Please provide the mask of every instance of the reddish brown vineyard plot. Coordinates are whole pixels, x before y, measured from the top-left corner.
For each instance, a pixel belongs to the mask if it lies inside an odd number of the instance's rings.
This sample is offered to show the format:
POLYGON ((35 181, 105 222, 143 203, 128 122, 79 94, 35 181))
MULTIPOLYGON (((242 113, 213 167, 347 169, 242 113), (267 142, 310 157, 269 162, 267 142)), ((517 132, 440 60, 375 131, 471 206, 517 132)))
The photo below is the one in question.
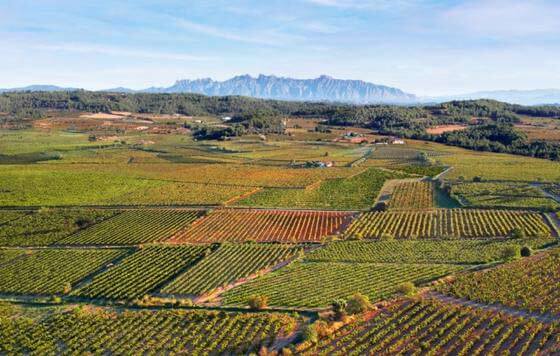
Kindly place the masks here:
POLYGON ((220 209, 212 212, 189 227, 175 234, 168 242, 175 243, 206 243, 227 241, 234 242, 241 242, 251 240, 258 242, 319 242, 326 236, 338 233, 343 230, 352 218, 353 213, 345 212, 317 211, 275 210, 235 209, 220 209))

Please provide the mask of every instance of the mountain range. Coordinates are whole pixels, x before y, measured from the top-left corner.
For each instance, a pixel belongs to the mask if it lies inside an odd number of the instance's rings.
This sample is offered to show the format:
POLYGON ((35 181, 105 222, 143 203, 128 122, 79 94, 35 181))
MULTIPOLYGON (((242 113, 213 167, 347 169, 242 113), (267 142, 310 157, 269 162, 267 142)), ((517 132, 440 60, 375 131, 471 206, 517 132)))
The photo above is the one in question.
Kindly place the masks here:
MULTIPOLYGON (((407 93, 397 88, 365 82, 360 80, 343 80, 324 75, 313 79, 297 79, 282 77, 262 75, 255 77, 248 75, 240 75, 224 81, 216 81, 209 78, 190 80, 178 80, 170 87, 152 87, 140 90, 135 90, 121 87, 104 90, 109 92, 130 93, 196 93, 213 96, 239 95, 267 99, 307 101, 345 102, 359 104, 374 104, 378 103, 399 104, 435 103, 456 100, 480 99, 484 98, 525 105, 552 104, 560 103, 560 89, 486 91, 460 95, 433 97, 418 97, 413 94, 407 93)), ((12 91, 66 91, 79 90, 75 88, 68 88, 51 85, 34 85, 25 87, 6 89, 0 89, 0 93, 12 91)))

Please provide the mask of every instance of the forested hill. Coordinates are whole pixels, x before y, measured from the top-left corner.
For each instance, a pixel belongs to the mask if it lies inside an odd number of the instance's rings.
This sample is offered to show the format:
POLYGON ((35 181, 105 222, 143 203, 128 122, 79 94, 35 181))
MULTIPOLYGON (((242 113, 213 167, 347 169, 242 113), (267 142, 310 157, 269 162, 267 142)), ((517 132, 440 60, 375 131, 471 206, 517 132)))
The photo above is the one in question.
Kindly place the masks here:
POLYGON ((557 144, 546 142, 529 142, 523 134, 516 131, 512 125, 520 121, 521 116, 543 117, 560 119, 560 106, 523 106, 487 100, 452 101, 446 103, 422 106, 363 105, 267 100, 236 96, 215 97, 196 94, 144 94, 106 93, 83 91, 71 92, 40 92, 0 93, 0 121, 11 121, 28 120, 43 117, 48 110, 101 112, 118 111, 127 111, 141 113, 199 115, 224 115, 233 116, 236 122, 259 119, 257 121, 276 120, 282 116, 291 116, 323 118, 333 125, 356 126, 370 128, 384 134, 435 141, 480 150, 514 153, 557 160, 560 156, 560 149, 557 144), (427 133, 425 128, 442 124, 472 124, 474 120, 477 124, 464 131, 433 135, 427 133))

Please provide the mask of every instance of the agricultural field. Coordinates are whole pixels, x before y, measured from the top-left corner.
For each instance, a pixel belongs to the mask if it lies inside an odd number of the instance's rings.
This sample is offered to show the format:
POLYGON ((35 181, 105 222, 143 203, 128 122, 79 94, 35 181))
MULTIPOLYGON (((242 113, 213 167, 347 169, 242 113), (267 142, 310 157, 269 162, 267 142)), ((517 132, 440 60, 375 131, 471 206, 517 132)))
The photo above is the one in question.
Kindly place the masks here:
POLYGON ((270 305, 288 307, 325 307, 335 300, 348 298, 356 292, 360 292, 375 301, 392 296, 403 282, 412 282, 416 285, 426 283, 461 269, 461 266, 441 264, 384 264, 362 263, 318 262, 304 262, 292 264, 285 268, 233 289, 223 294, 223 304, 228 305, 246 305, 249 297, 253 295, 262 295, 268 297, 270 305))
POLYGON ((530 208, 551 210, 560 208, 560 204, 553 199, 547 196, 542 190, 535 186, 524 183, 500 182, 482 182, 478 183, 453 183, 451 187, 451 195, 455 197, 464 204, 472 207, 507 208, 530 208))
POLYGON ((417 181, 415 182, 404 182, 400 183, 395 186, 391 195, 389 206, 389 210, 414 210, 431 209, 435 207, 434 187, 432 182, 426 181, 417 181))
POLYGON ((263 207, 304 208, 350 210, 366 209, 372 207, 376 197, 386 180, 393 179, 399 179, 407 177, 406 173, 389 172, 373 168, 369 168, 361 173, 347 178, 332 179, 318 182, 319 184, 303 189, 264 189, 235 203, 240 206, 263 207))
POLYGON ((41 246, 50 245, 59 241, 71 234, 112 217, 117 212, 109 210, 79 209, 44 209, 34 212, 31 211, 21 212, 0 211, 0 216, 5 222, 0 225, 0 246, 41 246))
POLYGON ((217 209, 212 211, 192 225, 178 232, 167 241, 171 243, 203 243, 226 242, 244 242, 248 241, 263 242, 319 242, 329 235, 340 233, 351 220, 352 214, 344 212, 284 210, 227 209, 217 209))
POLYGON ((491 210, 447 209, 438 209, 433 211, 373 212, 362 213, 349 227, 344 233, 346 237, 371 238, 452 238, 479 238, 502 237, 510 235, 515 228, 521 229, 529 236, 551 235, 551 229, 547 224, 543 215, 539 213, 523 211, 491 210))
POLYGON ((134 245, 153 242, 164 241, 199 218, 203 212, 196 210, 185 210, 147 209, 145 210, 131 210, 125 211, 113 217, 91 227, 80 231, 64 239, 60 240, 57 244, 64 245, 134 245))
POLYGON ((541 248, 557 242, 554 238, 529 238, 519 239, 476 239, 432 240, 428 239, 422 240, 405 240, 381 241, 377 240, 363 241, 336 241, 329 243, 324 247, 305 256, 306 261, 325 262, 374 263, 432 263, 455 264, 483 264, 503 259, 504 253, 510 248, 527 246, 533 249, 541 248))
MULTIPOLYGON (((41 118, 25 120, 27 129, 0 130, 0 355, 102 354, 275 355, 471 355, 550 355, 560 353, 559 269, 560 197, 560 167, 557 161, 469 150, 426 141, 405 139, 405 144, 372 144, 373 140, 389 139, 364 122, 358 127, 333 125, 352 107, 330 110, 336 103, 322 104, 320 114, 308 113, 308 104, 293 118, 286 103, 274 102, 279 127, 261 133, 260 117, 234 124, 245 133, 215 137, 202 134, 220 132, 232 125, 222 118, 230 114, 236 121, 262 111, 256 101, 245 107, 245 98, 216 99, 203 108, 194 94, 195 101, 174 114, 169 102, 143 113, 127 112, 138 103, 115 96, 87 112, 39 109, 41 118), (362 135, 369 142, 353 143, 343 137, 350 131, 362 135), (220 114, 195 114, 211 107, 220 114)), ((10 107, 0 113, 0 126, 13 120, 10 107)), ((436 126, 440 120, 429 113, 416 119, 436 126)), ((12 94, 0 94, 0 108, 12 94)))
POLYGON ((26 250, 24 255, 0 266, 0 293, 22 295, 39 295, 68 294, 76 284, 91 274, 99 271, 116 259, 125 255, 128 251, 121 249, 47 249, 41 250, 26 250))
POLYGON ((555 354, 558 350, 560 330, 558 324, 542 323, 534 320, 503 315, 474 308, 464 308, 442 303, 434 300, 423 300, 405 299, 360 320, 343 326, 332 335, 320 339, 316 344, 304 343, 298 347, 298 354, 311 355, 353 355, 376 354, 429 354, 448 355, 529 354, 555 354))
POLYGON ((0 266, 17 258, 25 255, 25 250, 19 249, 0 249, 0 266))
POLYGON ((143 354, 147 353, 160 354, 250 354, 273 344, 275 340, 291 333, 297 323, 297 318, 285 314, 265 313, 232 313, 205 311, 179 311, 171 310, 149 311, 120 311, 107 308, 75 308, 68 310, 56 310, 42 313, 34 319, 28 316, 13 318, 19 310, 8 305, 13 314, 0 315, 0 354, 143 354))
POLYGON ((215 289, 248 277, 260 271, 273 267, 298 255, 303 253, 303 249, 297 246, 280 244, 226 244, 221 245, 218 249, 164 287, 161 292, 165 294, 180 295, 199 295, 211 292, 215 289))
POLYGON ((560 292, 558 288, 560 281, 560 251, 557 249, 548 253, 542 253, 529 258, 505 264, 489 270, 472 273, 459 274, 452 283, 442 285, 439 290, 444 293, 485 303, 498 303, 519 309, 528 310, 539 313, 546 313, 560 316, 560 307, 558 303, 560 292))
POLYGON ((176 276, 191 266, 206 253, 212 253, 207 246, 162 246, 154 245, 144 247, 126 258, 119 264, 94 277, 91 282, 72 292, 74 296, 90 298, 104 298, 122 300, 130 300, 141 297, 148 293, 156 290, 161 287, 176 276))

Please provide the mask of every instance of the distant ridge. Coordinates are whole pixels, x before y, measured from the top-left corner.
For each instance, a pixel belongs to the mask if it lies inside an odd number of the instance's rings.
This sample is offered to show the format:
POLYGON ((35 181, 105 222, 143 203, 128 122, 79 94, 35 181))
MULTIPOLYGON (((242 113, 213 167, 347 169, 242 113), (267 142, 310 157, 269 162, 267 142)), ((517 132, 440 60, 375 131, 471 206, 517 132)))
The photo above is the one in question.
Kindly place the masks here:
MULTIPOLYGON (((439 103, 457 100, 491 99, 514 104, 527 105, 560 105, 560 89, 512 90, 481 91, 471 93, 447 96, 427 97, 419 97, 396 88, 371 83, 359 80, 348 80, 336 79, 326 75, 313 79, 296 79, 262 74, 256 77, 248 75, 240 75, 224 81, 216 81, 210 78, 206 78, 191 80, 186 79, 177 81, 169 87, 151 87, 146 89, 136 90, 122 87, 100 90, 104 92, 127 93, 196 93, 211 96, 221 96, 236 95, 267 99, 271 99, 295 101, 314 101, 362 104, 420 104, 439 103)), ((0 89, 0 93, 7 92, 38 91, 73 91, 82 89, 49 85, 31 85, 23 87, 7 89, 0 89)))
POLYGON ((345 102, 362 104, 371 103, 413 103, 417 100, 415 95, 406 93, 399 89, 365 82, 360 80, 342 80, 323 75, 314 79, 298 79, 261 75, 254 77, 247 75, 240 75, 224 81, 215 81, 209 78, 190 80, 179 80, 173 86, 164 88, 151 88, 141 91, 152 93, 197 93, 214 96, 239 95, 267 99, 306 101, 318 101, 345 102))
POLYGON ((446 96, 427 98, 422 98, 422 101, 444 102, 454 100, 494 99, 495 100, 514 104, 527 105, 558 105, 560 102, 560 89, 538 89, 534 90, 507 90, 483 91, 465 94, 450 96, 446 96))

